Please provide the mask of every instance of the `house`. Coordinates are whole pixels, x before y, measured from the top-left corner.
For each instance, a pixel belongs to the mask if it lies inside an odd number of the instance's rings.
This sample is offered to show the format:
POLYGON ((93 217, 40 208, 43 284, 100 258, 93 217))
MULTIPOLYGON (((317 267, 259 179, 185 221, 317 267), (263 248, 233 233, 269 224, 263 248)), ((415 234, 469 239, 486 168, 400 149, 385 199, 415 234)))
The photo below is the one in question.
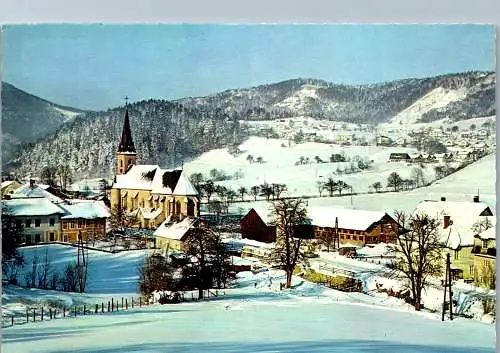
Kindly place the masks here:
POLYGON ((30 180, 29 183, 23 185, 18 188, 12 193, 10 195, 10 199, 21 198, 46 198, 50 201, 55 204, 59 204, 64 202, 64 199, 52 193, 53 189, 47 185, 35 184, 34 180, 30 180))
MULTIPOLYGON (((240 220, 240 231, 243 239, 251 239, 259 242, 268 243, 272 243, 276 241, 276 227, 273 223, 270 214, 271 210, 261 207, 254 207, 240 220)), ((309 224, 295 225, 295 235, 300 238, 309 239, 313 238, 313 230, 309 224)))
POLYGON ((181 169, 171 170, 162 169, 157 165, 144 165, 136 164, 136 152, 129 121, 128 108, 126 108, 125 116, 121 139, 118 147, 116 159, 117 163, 117 171, 111 192, 111 209, 117 209, 121 208, 129 212, 142 215, 142 224, 149 226, 159 224, 172 215, 180 217, 198 217, 200 201, 198 192, 191 183, 185 172, 181 169), (161 209, 161 215, 157 214, 157 209, 161 209), (146 209, 138 212, 140 208, 146 209))
POLYGON ((106 234, 106 221, 111 216, 103 201, 85 200, 73 200, 72 203, 63 204, 59 206, 66 212, 61 217, 62 239, 57 239, 61 241, 75 243, 79 240, 79 236, 81 236, 83 241, 86 241, 102 237, 106 234))
POLYGON ((391 146, 392 144, 392 139, 387 136, 379 135, 381 136, 377 136, 376 141, 376 145, 379 146, 391 146))
POLYGON ((338 134, 337 136, 336 134, 336 139, 337 143, 352 142, 354 138, 355 135, 353 134, 338 134))
POLYGON ((475 223, 487 219, 494 225, 495 219, 489 206, 479 201, 479 197, 475 196, 472 201, 448 201, 443 196, 440 201, 430 200, 423 201, 419 203, 412 214, 425 214, 439 221, 438 236, 443 246, 443 258, 450 252, 452 263, 452 273, 455 278, 471 279, 473 272, 473 264, 474 256, 472 252, 474 244, 474 233, 472 229, 475 223))
MULTIPOLYGON (((339 242, 342 244, 349 244, 358 246, 368 244, 373 244, 381 242, 394 242, 399 225, 390 216, 383 212, 378 212, 361 210, 330 208, 332 207, 308 207, 307 212, 309 219, 305 224, 297 225, 295 228, 296 236, 305 239, 317 238, 329 233, 332 234, 335 232, 335 220, 337 217, 338 225, 339 242)), ((240 226, 240 230, 243 238, 252 239, 260 242, 269 243, 276 241, 276 229, 270 221, 269 211, 253 207, 241 221, 240 226)))
POLYGON ((44 242, 54 241, 62 239, 60 218, 66 213, 63 209, 46 198, 17 198, 9 200, 3 200, 2 203, 15 220, 18 227, 23 229, 23 233, 21 243, 28 245, 44 242))
POLYGON ((1 195, 2 199, 7 195, 13 194, 15 190, 19 188, 22 184, 15 180, 10 180, 8 181, 3 181, 1 184, 1 195))
POLYGON ((241 219, 240 224, 240 231, 243 238, 255 240, 261 242, 267 243, 271 243, 276 241, 276 227, 272 225, 271 218, 269 214, 270 210, 264 208, 260 208, 254 207, 241 219))
POLYGON ((473 275, 475 284, 481 286, 493 289, 495 288, 496 272, 496 227, 492 227, 474 236, 473 259, 473 275))
POLYGON ((408 153, 391 153, 389 158, 389 162, 410 162, 411 158, 408 153))
POLYGON ((390 216, 387 213, 375 211, 336 208, 330 207, 309 207, 308 212, 313 228, 315 239, 328 234, 334 235, 336 228, 336 219, 339 238, 339 243, 345 245, 353 245, 359 247, 371 244, 394 242, 400 225, 390 216))
POLYGON ((162 222, 164 218, 163 217, 163 212, 161 208, 141 207, 137 210, 137 218, 139 226, 142 228, 156 229, 162 222))
POLYGON ((429 131, 429 136, 435 138, 439 138, 443 136, 443 130, 439 129, 440 128, 436 128, 429 131))
POLYGON ((176 250, 181 251, 183 246, 183 242, 190 231, 192 231, 196 226, 198 222, 198 218, 189 216, 179 222, 170 220, 171 216, 165 220, 155 231, 153 235, 155 239, 155 247, 160 249, 167 250, 176 250))

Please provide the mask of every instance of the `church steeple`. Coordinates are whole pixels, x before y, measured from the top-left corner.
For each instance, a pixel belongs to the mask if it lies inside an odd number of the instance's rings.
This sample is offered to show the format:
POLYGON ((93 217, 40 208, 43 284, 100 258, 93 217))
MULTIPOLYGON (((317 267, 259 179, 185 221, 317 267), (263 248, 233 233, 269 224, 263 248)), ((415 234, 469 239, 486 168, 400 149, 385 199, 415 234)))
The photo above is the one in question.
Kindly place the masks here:
POLYGON ((120 142, 118 147, 117 154, 117 170, 118 174, 124 174, 128 171, 131 166, 136 164, 136 152, 132 137, 129 119, 128 104, 126 104, 126 108, 124 121, 122 133, 120 142))
POLYGON ((120 143, 118 147, 118 152, 125 152, 134 153, 136 152, 132 137, 130 126, 129 118, 128 107, 126 109, 124 122, 121 139, 120 143))

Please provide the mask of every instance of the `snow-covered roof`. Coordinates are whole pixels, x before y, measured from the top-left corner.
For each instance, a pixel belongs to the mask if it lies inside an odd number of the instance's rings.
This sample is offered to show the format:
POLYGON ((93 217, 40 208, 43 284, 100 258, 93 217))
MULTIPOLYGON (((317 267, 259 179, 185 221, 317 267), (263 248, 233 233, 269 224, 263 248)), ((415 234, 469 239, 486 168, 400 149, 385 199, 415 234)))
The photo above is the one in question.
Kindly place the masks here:
POLYGON ((66 211, 65 215, 60 218, 65 219, 75 219, 80 218, 84 219, 103 218, 107 218, 111 216, 103 201, 87 200, 79 200, 70 204, 64 204, 60 206, 66 211))
POLYGON ((162 212, 162 209, 160 208, 139 208, 139 211, 144 219, 154 219, 158 217, 162 212))
POLYGON ((357 254, 363 256, 389 256, 394 255, 394 251, 391 246, 385 243, 379 243, 377 244, 371 244, 357 250, 356 251, 357 254))
POLYGON ((148 190, 156 194, 160 194, 169 195, 173 194, 178 195, 198 195, 198 193, 183 170, 168 170, 160 168, 158 165, 133 165, 126 174, 120 175, 116 175, 116 182, 113 184, 113 188, 143 190, 148 190))
POLYGON ((3 189, 7 187, 16 181, 10 180, 6 181, 3 181, 1 184, 1 189, 3 189))
POLYGON ((44 188, 45 185, 40 186, 39 184, 33 186, 35 187, 30 187, 30 184, 25 184, 16 189, 13 194, 10 195, 11 198, 45 198, 49 199, 52 203, 62 203, 64 200, 60 198, 45 190, 48 186, 44 188))
POLYGON ((479 238, 484 240, 489 239, 496 239, 496 227, 491 227, 477 235, 479 238))
POLYGON ((16 198, 18 199, 4 200, 2 201, 7 207, 13 216, 43 216, 57 214, 64 214, 65 211, 45 198, 16 198))
MULTIPOLYGON (((416 207, 413 213, 416 214, 425 214, 438 220, 442 220, 445 215, 449 216, 454 225, 460 224, 462 227, 470 229, 473 225, 473 224, 479 220, 481 215, 489 215, 491 211, 488 205, 482 202, 462 201, 442 201, 426 200, 420 202, 416 207)), ((490 219, 495 225, 495 217, 490 217, 490 219)))
POLYGON ((183 170, 177 182, 177 184, 173 192, 174 195, 191 195, 195 196, 199 194, 192 184, 183 170))
POLYGON ((192 217, 187 217, 179 222, 171 224, 167 224, 169 220, 165 220, 155 231, 153 235, 156 237, 160 237, 177 240, 181 240, 184 235, 191 229, 196 221, 196 218, 192 217))
POLYGON ((249 211, 252 209, 257 213, 262 220, 267 226, 271 225, 273 218, 271 214, 271 210, 272 208, 269 204, 269 206, 260 205, 252 207, 249 211))
POLYGON ((251 266, 259 263, 259 261, 246 258, 242 258, 237 256, 231 256, 231 262, 233 265, 242 266, 246 266, 244 265, 251 266))
POLYGON ((335 218, 338 218, 338 227, 344 229, 365 230, 372 224, 381 220, 386 214, 385 212, 363 210, 326 207, 308 207, 307 212, 312 224, 321 227, 335 227, 335 218))

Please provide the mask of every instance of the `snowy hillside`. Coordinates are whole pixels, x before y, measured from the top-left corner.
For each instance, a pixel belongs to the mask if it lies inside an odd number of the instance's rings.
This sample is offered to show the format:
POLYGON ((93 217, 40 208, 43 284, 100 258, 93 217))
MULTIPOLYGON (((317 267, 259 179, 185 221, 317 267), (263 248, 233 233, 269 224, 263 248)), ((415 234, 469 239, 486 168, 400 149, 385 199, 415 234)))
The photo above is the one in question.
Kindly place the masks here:
MULTIPOLYGON (((288 141, 277 139, 268 139, 257 137, 252 137, 239 146, 242 153, 236 157, 230 155, 227 149, 221 149, 213 150, 203 154, 198 158, 183 165, 188 174, 201 172, 208 176, 211 169, 221 169, 229 175, 236 173, 243 174, 240 179, 220 182, 219 184, 229 186, 235 190, 242 186, 247 188, 264 183, 283 183, 287 185, 290 195, 298 196, 309 195, 318 195, 317 181, 325 181, 330 177, 342 180, 352 186, 354 192, 368 192, 370 185, 376 182, 380 182, 385 186, 389 174, 396 171, 404 178, 409 178, 414 165, 410 165, 395 163, 388 163, 390 154, 394 152, 417 152, 412 148, 365 146, 355 146, 349 147, 332 144, 312 143, 294 144, 287 148, 281 145, 288 146, 288 141), (329 163, 329 157, 333 154, 342 154, 352 158, 357 155, 366 160, 373 161, 373 168, 358 173, 346 174, 338 171, 350 167, 351 162, 343 162, 329 163), (249 163, 247 155, 263 158, 263 163, 249 163), (311 164, 295 165, 301 156, 310 158, 311 164), (319 157, 326 163, 315 163, 315 156, 319 157)), ((436 177, 432 167, 428 167, 423 171, 429 181, 436 177)))
MULTIPOLYGON (((439 313, 416 312, 402 300, 381 295, 377 296, 355 293, 343 293, 293 276, 291 290, 279 291, 279 284, 286 279, 282 270, 269 270, 258 273, 241 272, 232 288, 226 290, 224 295, 204 301, 161 306, 155 305, 145 308, 116 312, 17 325, 3 329, 2 352, 125 352, 179 352, 221 351, 238 352, 270 351, 287 352, 454 352, 494 352, 495 338, 495 326, 461 318, 441 323, 439 313)), ((108 295, 119 296, 133 295, 130 284, 138 278, 134 274, 140 252, 127 252, 113 255, 91 251, 89 274, 91 281, 88 294, 60 293, 54 291, 24 290, 8 287, 2 295, 2 307, 4 314, 17 308, 23 315, 22 300, 42 303, 48 300, 60 300, 69 305, 94 304, 108 295)), ((71 259, 77 249, 54 245, 51 249, 58 267, 71 259)), ((42 255, 45 245, 23 249, 29 264, 37 250, 42 255)), ((373 275, 379 266, 358 262, 358 269, 370 268, 373 275)), ((343 265, 352 267, 353 260, 344 258, 343 265)))
POLYGON ((467 90, 464 88, 453 89, 447 90, 442 87, 439 87, 434 89, 418 100, 410 106, 392 118, 390 122, 400 124, 413 124, 418 122, 424 114, 432 110, 437 110, 446 107, 449 103, 458 101, 464 99, 467 94, 467 90))

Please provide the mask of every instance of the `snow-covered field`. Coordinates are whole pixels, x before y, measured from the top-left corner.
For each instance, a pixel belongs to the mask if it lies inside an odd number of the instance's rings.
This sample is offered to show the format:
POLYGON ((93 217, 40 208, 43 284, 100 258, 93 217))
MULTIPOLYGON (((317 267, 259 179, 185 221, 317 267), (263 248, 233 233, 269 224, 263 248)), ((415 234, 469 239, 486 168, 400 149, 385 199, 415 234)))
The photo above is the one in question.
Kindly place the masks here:
MULTIPOLYGON (((211 169, 223 170, 228 176, 240 171, 244 176, 241 178, 217 183, 228 186, 235 190, 242 186, 248 188, 265 183, 283 183, 287 185, 290 194, 299 196, 308 195, 319 195, 317 181, 326 182, 329 177, 342 180, 352 186, 354 192, 367 192, 370 185, 376 182, 381 182, 385 187, 389 174, 395 171, 400 174, 402 178, 410 178, 412 169, 417 166, 400 163, 388 163, 390 154, 396 152, 417 152, 414 148, 392 147, 362 146, 341 147, 340 145, 309 142, 301 144, 294 144, 289 147, 281 147, 282 143, 288 146, 288 141, 279 139, 269 139, 258 137, 251 137, 240 146, 241 154, 236 157, 230 155, 227 149, 216 149, 205 153, 196 159, 183 165, 189 175, 201 171, 207 178, 211 169), (345 153, 346 157, 353 157, 357 155, 368 160, 373 160, 373 168, 362 172, 350 174, 337 174, 337 168, 345 169, 351 162, 329 163, 329 157, 333 154, 345 153), (249 154, 255 157, 263 157, 264 163, 251 163, 246 159, 249 154), (301 156, 310 158, 311 164, 301 165, 295 165, 301 156), (319 157, 328 163, 315 163, 315 156, 319 157)), ((428 166, 423 171, 428 181, 435 178, 435 173, 432 166, 428 166)), ((251 199, 250 195, 245 198, 251 199)))
MULTIPOLYGON (((407 212, 412 211, 421 200, 438 200, 442 197, 446 197, 448 201, 471 201, 479 190, 480 200, 488 205, 495 214, 496 206, 496 193, 495 189, 496 177, 496 155, 491 154, 457 172, 435 182, 431 185, 409 191, 365 194, 351 196, 311 198, 307 200, 309 206, 326 206, 351 207, 351 200, 353 208, 387 212, 392 215, 394 210, 401 210, 407 212)), ((268 202, 264 201, 236 203, 231 205, 230 210, 236 213, 241 212, 246 213, 250 208, 255 207, 265 208, 268 202)), ((350 177, 344 179, 347 183, 351 183, 350 177)))
POLYGON ((343 293, 294 278, 291 290, 279 291, 279 283, 285 279, 282 271, 269 271, 255 275, 250 272, 241 273, 234 289, 228 290, 226 296, 201 302, 162 306, 157 305, 115 313, 18 325, 3 330, 3 352, 126 352, 259 352, 440 352, 494 352, 495 338, 494 326, 459 318, 452 321, 440 322, 438 315, 426 313, 415 313, 407 306, 396 303, 383 308, 365 300, 359 300, 363 295, 356 293, 343 293))

